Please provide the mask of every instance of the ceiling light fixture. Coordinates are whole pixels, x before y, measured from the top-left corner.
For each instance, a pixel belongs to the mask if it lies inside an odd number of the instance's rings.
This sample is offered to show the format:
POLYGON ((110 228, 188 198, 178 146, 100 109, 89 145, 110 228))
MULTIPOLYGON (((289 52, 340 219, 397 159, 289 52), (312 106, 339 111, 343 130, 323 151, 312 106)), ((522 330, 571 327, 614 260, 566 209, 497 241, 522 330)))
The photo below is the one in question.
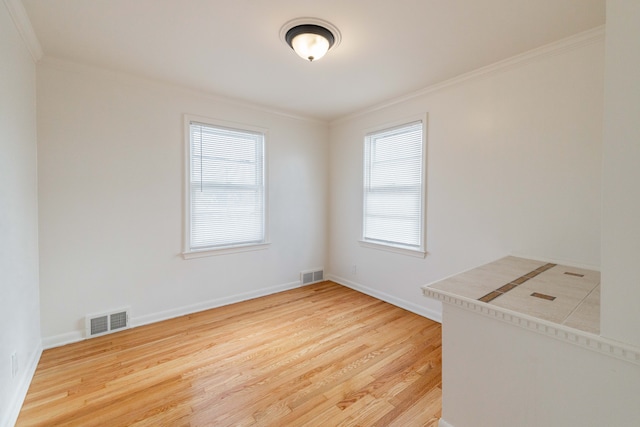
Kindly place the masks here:
POLYGON ((281 39, 287 44, 302 58, 311 62, 316 61, 323 57, 330 49, 334 48, 340 43, 341 37, 340 33, 336 27, 325 21, 312 18, 300 18, 288 22, 282 28, 280 32, 281 39))

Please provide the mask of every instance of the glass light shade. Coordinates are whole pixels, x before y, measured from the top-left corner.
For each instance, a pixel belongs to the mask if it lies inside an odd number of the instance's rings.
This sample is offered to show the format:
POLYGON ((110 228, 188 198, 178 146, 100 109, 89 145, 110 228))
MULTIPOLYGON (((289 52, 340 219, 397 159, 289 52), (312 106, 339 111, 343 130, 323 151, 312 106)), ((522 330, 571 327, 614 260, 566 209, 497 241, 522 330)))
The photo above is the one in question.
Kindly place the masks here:
POLYGON ((320 35, 311 33, 303 33, 294 37, 291 42, 292 47, 297 54, 304 59, 311 61, 317 60, 321 58, 326 54, 330 47, 329 40, 320 35))

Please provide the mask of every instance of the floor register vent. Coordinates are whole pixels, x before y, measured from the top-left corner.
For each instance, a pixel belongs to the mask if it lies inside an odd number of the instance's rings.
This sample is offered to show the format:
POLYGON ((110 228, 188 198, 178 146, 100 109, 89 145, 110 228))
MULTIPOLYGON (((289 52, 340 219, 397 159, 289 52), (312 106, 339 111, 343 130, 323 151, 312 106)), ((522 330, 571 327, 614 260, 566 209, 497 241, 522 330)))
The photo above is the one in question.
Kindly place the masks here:
POLYGON ((130 320, 129 309, 122 309, 122 310, 94 315, 87 315, 85 323, 87 337, 94 337, 110 333, 129 328, 130 324, 130 320))
POLYGON ((324 274, 323 269, 304 271, 300 273, 302 285, 305 285, 322 281, 324 280, 324 274))

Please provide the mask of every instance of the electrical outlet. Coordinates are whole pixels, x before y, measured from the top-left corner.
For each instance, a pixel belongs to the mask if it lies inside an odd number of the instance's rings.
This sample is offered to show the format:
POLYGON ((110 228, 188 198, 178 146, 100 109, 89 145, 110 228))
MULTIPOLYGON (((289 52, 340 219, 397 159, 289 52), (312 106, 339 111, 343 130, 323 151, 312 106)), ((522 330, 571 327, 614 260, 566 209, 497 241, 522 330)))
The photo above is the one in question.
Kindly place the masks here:
POLYGON ((354 275, 358 274, 357 273, 357 264, 356 266, 355 264, 351 266, 351 273, 354 275))
POLYGON ((12 376, 12 378, 15 378, 17 376, 18 372, 18 361, 17 354, 15 351, 11 356, 12 376))

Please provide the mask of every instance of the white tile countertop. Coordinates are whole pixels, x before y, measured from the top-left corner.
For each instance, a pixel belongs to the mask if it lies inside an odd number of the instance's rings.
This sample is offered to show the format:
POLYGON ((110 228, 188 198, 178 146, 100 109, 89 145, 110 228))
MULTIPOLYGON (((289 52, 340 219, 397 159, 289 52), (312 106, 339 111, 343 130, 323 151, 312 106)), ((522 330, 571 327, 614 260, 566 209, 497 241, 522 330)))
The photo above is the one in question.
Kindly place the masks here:
POLYGON ((600 273, 596 271, 516 257, 509 256, 424 287, 425 295, 430 296, 428 291, 442 291, 450 295, 456 295, 545 320, 595 334, 600 334, 600 273))
POLYGON ((457 307, 559 340, 640 365, 640 349, 600 336, 600 275, 598 271, 510 256, 498 260, 422 287, 423 294, 427 297, 441 301, 445 304, 457 307))

